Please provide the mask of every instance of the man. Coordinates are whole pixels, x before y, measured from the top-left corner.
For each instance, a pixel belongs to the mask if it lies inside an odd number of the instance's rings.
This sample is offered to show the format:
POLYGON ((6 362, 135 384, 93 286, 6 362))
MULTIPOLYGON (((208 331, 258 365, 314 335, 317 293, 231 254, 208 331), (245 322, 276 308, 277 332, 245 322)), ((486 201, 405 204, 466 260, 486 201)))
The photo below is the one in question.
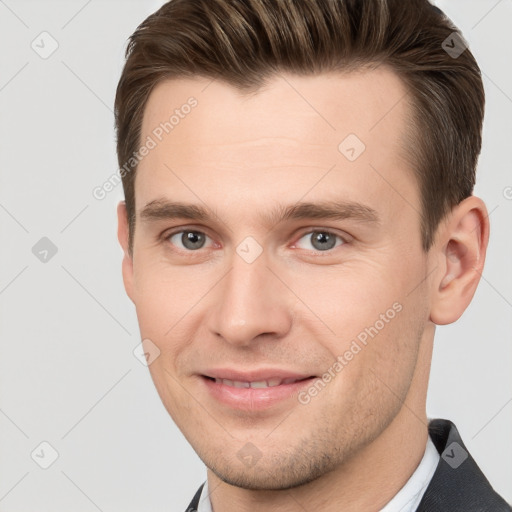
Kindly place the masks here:
POLYGON ((425 0, 172 0, 143 22, 132 36, 116 97, 116 124, 125 200, 118 205, 119 241, 124 251, 123 274, 126 291, 135 305, 151 375, 164 406, 207 467, 207 481, 199 489, 187 510, 222 512, 241 511, 506 511, 511 509, 492 488, 464 446, 454 424, 447 420, 426 418, 426 400, 435 326, 455 322, 471 302, 483 268, 489 232, 486 206, 472 194, 481 139, 484 93, 478 66, 452 23, 425 0))

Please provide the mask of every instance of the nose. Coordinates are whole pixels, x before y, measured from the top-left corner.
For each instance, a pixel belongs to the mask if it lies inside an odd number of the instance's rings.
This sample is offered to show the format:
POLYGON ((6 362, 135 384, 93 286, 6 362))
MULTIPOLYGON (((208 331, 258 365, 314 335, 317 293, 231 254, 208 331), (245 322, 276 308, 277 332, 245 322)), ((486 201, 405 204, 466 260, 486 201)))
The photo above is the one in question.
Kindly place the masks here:
POLYGON ((264 253, 250 264, 235 253, 231 269, 216 287, 212 300, 214 305, 208 320, 210 331, 232 345, 243 346, 248 346, 254 343, 256 339, 280 338, 286 335, 292 327, 294 298, 290 292, 276 276, 276 270, 268 268, 268 263, 264 253))

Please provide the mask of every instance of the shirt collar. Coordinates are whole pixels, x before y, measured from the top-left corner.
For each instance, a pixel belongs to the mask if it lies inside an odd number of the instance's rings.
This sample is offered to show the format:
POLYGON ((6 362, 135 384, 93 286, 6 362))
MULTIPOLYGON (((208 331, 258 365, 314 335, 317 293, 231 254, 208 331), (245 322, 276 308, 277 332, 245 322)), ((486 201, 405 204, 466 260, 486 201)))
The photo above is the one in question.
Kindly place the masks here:
POLYGON ((429 435, 424 455, 417 468, 405 484, 391 500, 380 512, 415 512, 436 470, 440 457, 438 452, 429 435))

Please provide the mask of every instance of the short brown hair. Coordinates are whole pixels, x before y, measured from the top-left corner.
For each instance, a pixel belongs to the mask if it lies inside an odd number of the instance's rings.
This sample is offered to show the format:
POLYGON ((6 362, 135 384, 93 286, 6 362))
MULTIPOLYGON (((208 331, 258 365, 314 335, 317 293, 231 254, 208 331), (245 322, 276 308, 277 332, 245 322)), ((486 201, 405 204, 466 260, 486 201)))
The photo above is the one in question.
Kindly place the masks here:
POLYGON ((450 55, 442 45, 455 33, 463 39, 457 28, 440 10, 424 0, 171 0, 142 22, 130 38, 126 51, 126 61, 117 89, 115 104, 118 162, 126 171, 122 175, 130 232, 130 252, 133 247, 135 224, 135 208, 134 185, 137 165, 132 156, 140 146, 141 126, 145 106, 152 89, 164 79, 200 76, 224 81, 243 91, 255 91, 270 77, 282 71, 310 75, 331 71, 348 71, 368 66, 385 64, 402 79, 411 98, 411 119, 404 150, 417 178, 421 197, 421 223, 423 248, 426 252, 431 246, 438 223, 455 205, 472 194, 480 149, 485 97, 480 70, 471 52, 467 48, 458 56, 450 55))

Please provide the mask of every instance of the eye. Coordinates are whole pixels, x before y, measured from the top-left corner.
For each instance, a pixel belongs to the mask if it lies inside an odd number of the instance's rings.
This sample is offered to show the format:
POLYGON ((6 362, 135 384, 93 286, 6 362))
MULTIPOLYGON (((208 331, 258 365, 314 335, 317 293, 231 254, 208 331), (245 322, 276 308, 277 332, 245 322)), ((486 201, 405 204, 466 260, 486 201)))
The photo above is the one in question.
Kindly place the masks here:
POLYGON ((309 243, 313 248, 313 250, 325 252, 345 243, 341 236, 335 234, 327 231, 317 230, 308 233, 301 237, 295 245, 302 249, 311 250, 310 247, 301 246, 302 240, 310 240, 305 244, 309 243), (339 240, 339 243, 336 242, 339 240))
POLYGON ((172 233, 166 236, 165 239, 173 245, 177 246, 179 249, 183 249, 187 251, 195 251, 204 247, 206 242, 209 238, 208 236, 203 233, 199 231, 193 230, 183 230, 178 232, 172 233))

